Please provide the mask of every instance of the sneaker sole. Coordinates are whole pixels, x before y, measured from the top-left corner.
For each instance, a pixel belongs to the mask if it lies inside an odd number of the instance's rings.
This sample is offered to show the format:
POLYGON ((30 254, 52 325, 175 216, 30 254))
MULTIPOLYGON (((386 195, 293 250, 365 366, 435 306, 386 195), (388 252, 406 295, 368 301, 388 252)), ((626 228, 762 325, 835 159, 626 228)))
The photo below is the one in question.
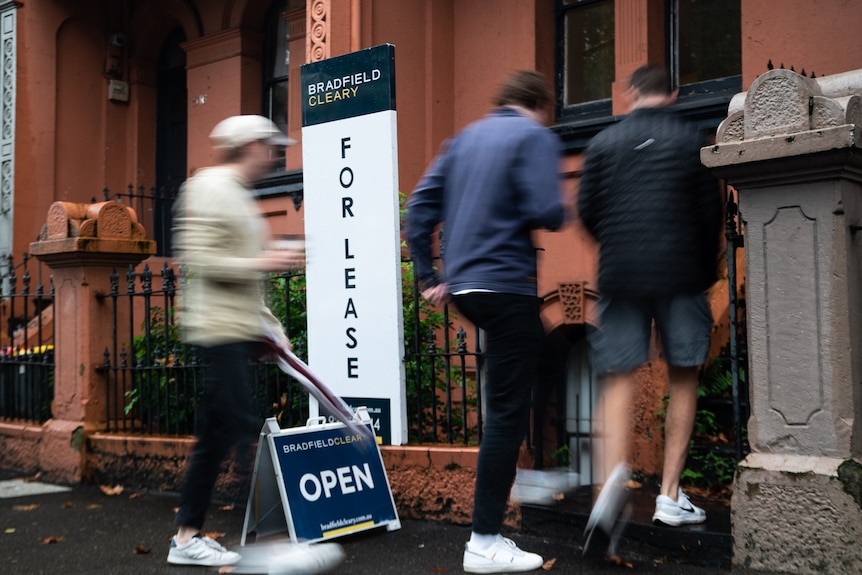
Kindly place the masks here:
POLYGON ((227 562, 222 561, 210 562, 203 561, 192 559, 167 557, 167 563, 177 565, 188 565, 208 567, 216 567, 231 566, 236 564, 238 560, 227 562))
POLYGON ((542 562, 538 562, 535 566, 518 566, 502 564, 482 565, 472 566, 462 565, 463 571, 467 573, 487 574, 504 573, 513 573, 533 571, 541 568, 543 564, 542 562))
POLYGON ((672 516, 655 513, 652 518, 654 524, 664 525, 674 527, 689 525, 694 525, 703 523, 706 521, 706 517, 696 517, 688 518, 685 516, 672 516))

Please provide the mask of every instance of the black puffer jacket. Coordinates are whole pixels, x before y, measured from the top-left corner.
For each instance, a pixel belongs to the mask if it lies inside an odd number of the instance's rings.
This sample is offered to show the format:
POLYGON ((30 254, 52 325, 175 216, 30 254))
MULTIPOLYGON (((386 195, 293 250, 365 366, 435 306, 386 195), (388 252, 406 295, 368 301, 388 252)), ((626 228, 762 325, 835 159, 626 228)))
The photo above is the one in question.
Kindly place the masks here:
POLYGON ((643 108, 635 110, 619 124, 609 127, 595 137, 588 147, 578 201, 581 220, 600 244, 599 289, 602 293, 635 296, 661 296, 704 291, 716 280, 716 265, 722 224, 720 191, 717 182, 700 162, 699 149, 704 143, 698 132, 667 108, 643 108))

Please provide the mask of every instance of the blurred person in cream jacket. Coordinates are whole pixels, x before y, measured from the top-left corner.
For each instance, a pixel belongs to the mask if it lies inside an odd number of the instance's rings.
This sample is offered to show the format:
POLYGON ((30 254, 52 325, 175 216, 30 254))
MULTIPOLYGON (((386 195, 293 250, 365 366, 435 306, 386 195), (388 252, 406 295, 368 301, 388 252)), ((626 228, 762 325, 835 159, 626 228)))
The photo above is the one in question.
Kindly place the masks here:
POLYGON ((248 361, 265 354, 267 337, 281 337, 288 344, 282 326, 265 304, 262 282, 264 273, 283 271, 304 263, 304 253, 300 250, 268 250, 269 230, 259 210, 252 189, 254 182, 273 170, 277 147, 294 144, 268 119, 262 116, 242 115, 227 118, 215 126, 210 137, 218 158, 217 165, 199 170, 185 184, 177 202, 174 233, 179 257, 187 271, 180 320, 184 341, 199 346, 207 369, 205 380, 206 393, 200 410, 196 444, 188 462, 181 490, 180 507, 175 519, 178 530, 171 543, 167 562, 175 564, 220 566, 238 563, 240 556, 200 533, 221 465, 232 448, 246 449, 256 438, 259 422, 251 410, 248 361))

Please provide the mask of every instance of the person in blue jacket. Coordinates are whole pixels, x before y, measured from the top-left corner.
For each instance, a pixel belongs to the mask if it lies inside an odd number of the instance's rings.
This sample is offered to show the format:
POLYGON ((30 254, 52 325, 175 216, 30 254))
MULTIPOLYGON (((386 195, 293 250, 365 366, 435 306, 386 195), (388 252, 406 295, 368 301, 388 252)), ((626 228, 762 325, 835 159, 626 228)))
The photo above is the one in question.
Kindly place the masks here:
POLYGON ((537 291, 537 249, 531 237, 536 229, 556 230, 564 224, 565 210, 560 188, 560 145, 557 136, 546 127, 553 115, 553 99, 544 76, 536 71, 515 71, 500 85, 494 103, 496 108, 446 141, 409 198, 406 225, 415 272, 426 299, 435 304, 451 301, 463 316, 486 333, 487 382, 483 391, 486 401, 485 424, 478 457, 471 536, 465 548, 463 566, 467 573, 497 573, 531 571, 544 563, 540 555, 525 552, 500 534, 505 509, 516 472, 518 453, 528 429, 531 394, 537 371, 537 359, 544 334, 537 291), (435 270, 432 253, 433 232, 442 223, 442 270, 435 270))

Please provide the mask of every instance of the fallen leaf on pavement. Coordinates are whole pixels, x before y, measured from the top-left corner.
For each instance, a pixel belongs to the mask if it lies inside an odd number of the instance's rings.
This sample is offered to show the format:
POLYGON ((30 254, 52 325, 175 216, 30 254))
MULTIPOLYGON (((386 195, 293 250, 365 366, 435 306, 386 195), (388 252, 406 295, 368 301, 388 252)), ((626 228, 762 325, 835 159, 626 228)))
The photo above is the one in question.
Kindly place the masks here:
POLYGON ((140 493, 133 493, 129 495, 129 499, 136 499, 140 497, 141 497, 142 494, 140 493))
POLYGON ((222 566, 218 571, 219 574, 227 574, 231 573, 235 570, 235 566, 222 566))
POLYGON ((57 536, 48 536, 50 537, 43 538, 41 542, 44 544, 55 544, 63 541, 63 537, 57 536))
POLYGON ((624 567, 629 569, 633 568, 633 564, 630 562, 624 560, 620 557, 616 555, 608 555, 605 560, 613 565, 624 567))
POLYGON ((74 507, 74 504, 71 502, 64 502, 61 507, 65 509, 69 509, 74 507))
POLYGON ((110 496, 118 495, 122 493, 124 489, 121 485, 117 485, 112 487, 108 486, 101 485, 100 488, 103 493, 110 496))
POLYGON ((34 482, 38 481, 41 475, 41 472, 37 472, 34 476, 30 477, 20 478, 16 479, 25 482, 34 482))
POLYGON ((229 505, 225 505, 218 507, 219 512, 220 511, 229 511, 233 510, 234 506, 233 504, 227 504, 229 505))
POLYGON ((556 557, 548 560, 543 563, 542 568, 543 570, 548 571, 552 569, 556 561, 556 557))
POLYGON ((5 529, 5 534, 11 534, 16 532, 15 528, 9 528, 5 529))
POLYGON ((209 538, 217 541, 219 539, 225 536, 225 533, 221 532, 209 532, 207 533, 202 533, 202 535, 209 538))
POLYGON ((87 505, 86 509, 91 510, 99 509, 102 507, 101 504, 93 503, 87 505))
POLYGON ((32 504, 28 505, 15 505, 11 508, 15 511, 23 511, 21 512, 31 511, 36 509, 40 506, 37 504, 32 504))
POLYGON ((139 554, 150 554, 152 550, 153 549, 149 548, 139 545, 134 548, 133 553, 134 554, 138 555, 139 554))

